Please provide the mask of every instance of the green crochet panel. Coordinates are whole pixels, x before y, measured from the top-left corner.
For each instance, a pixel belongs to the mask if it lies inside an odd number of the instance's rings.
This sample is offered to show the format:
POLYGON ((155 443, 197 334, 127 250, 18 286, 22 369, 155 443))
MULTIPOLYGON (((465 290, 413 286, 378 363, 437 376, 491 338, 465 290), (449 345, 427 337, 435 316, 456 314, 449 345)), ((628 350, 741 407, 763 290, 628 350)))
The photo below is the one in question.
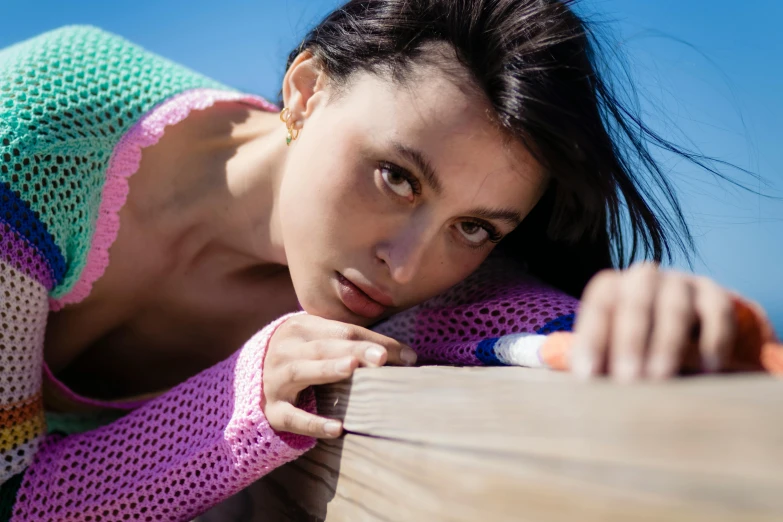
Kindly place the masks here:
MULTIPOLYGON (((118 36, 91 26, 65 26, 0 50, 0 182, 26 205, 51 236, 61 256, 59 282, 51 292, 51 297, 58 298, 68 293, 83 273, 94 232, 107 169, 112 152, 121 137, 146 113, 171 96, 196 87, 235 90, 182 66, 143 49, 118 36)), ((32 227, 14 217, 18 225, 18 231, 51 261, 51 257, 33 236, 32 227)))

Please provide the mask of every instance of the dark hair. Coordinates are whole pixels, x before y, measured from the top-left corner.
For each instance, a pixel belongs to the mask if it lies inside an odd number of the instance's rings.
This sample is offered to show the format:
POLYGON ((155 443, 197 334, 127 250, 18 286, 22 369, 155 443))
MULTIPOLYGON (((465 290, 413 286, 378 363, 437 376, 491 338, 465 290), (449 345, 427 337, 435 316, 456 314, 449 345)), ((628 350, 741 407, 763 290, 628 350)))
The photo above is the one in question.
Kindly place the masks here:
POLYGON ((288 66, 304 49, 312 52, 336 86, 345 85, 356 70, 389 75, 396 81, 404 81, 412 63, 432 59, 431 43, 449 43, 477 89, 490 101, 497 123, 511 138, 523 141, 551 175, 551 183, 540 202, 519 227, 502 241, 500 247, 527 264, 530 273, 578 298, 588 281, 599 269, 626 266, 640 254, 660 262, 672 261, 673 245, 690 260, 693 240, 671 185, 650 153, 648 143, 684 157, 724 178, 703 161, 705 157, 685 151, 662 138, 643 123, 628 103, 621 100, 611 81, 611 69, 602 65, 603 50, 592 26, 575 14, 570 0, 352 0, 325 17, 289 55, 288 66), (623 232, 623 206, 627 214, 631 243, 630 250, 623 232), (656 199, 654 191, 662 194, 670 212, 656 199))

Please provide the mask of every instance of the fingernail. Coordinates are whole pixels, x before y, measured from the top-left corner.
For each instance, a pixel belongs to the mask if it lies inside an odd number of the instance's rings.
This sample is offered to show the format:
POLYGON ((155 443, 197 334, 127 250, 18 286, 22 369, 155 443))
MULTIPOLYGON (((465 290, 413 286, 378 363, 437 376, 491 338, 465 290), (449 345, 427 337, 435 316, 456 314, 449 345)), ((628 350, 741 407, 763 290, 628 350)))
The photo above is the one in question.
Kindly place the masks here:
POLYGON ((373 363, 379 364, 383 356, 383 350, 378 347, 371 347, 365 352, 365 356, 367 360, 373 363))
POLYGON ((330 421, 325 423, 324 428, 325 432, 331 435, 336 435, 340 434, 341 426, 340 422, 334 421, 330 421))
POLYGON ((409 365, 412 365, 416 363, 417 357, 416 353, 410 348, 404 347, 401 351, 400 356, 403 361, 404 362, 409 365))

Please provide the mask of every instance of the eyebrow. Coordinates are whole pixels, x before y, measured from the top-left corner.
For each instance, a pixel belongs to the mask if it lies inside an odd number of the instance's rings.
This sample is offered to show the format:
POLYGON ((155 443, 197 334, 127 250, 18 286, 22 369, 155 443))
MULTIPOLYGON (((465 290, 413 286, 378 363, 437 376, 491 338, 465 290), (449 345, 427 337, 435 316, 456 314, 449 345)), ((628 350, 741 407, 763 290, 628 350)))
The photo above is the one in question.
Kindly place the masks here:
MULTIPOLYGON (((436 172, 431 163, 422 152, 395 141, 391 143, 396 152, 414 164, 421 173, 428 186, 437 194, 442 194, 442 185, 436 172)), ((493 209, 482 207, 471 210, 470 214, 482 219, 503 221, 514 227, 518 226, 522 221, 522 217, 519 212, 511 209, 493 209)))
POLYGON ((437 194, 442 194, 442 186, 436 173, 432 165, 424 155, 419 150, 411 148, 398 142, 394 141, 392 145, 397 152, 415 165, 422 174, 425 181, 430 188, 437 194))
POLYGON ((506 209, 499 209, 477 208, 468 213, 483 219, 490 220, 496 220, 505 222, 514 227, 518 226, 523 221, 520 213, 514 210, 506 209))

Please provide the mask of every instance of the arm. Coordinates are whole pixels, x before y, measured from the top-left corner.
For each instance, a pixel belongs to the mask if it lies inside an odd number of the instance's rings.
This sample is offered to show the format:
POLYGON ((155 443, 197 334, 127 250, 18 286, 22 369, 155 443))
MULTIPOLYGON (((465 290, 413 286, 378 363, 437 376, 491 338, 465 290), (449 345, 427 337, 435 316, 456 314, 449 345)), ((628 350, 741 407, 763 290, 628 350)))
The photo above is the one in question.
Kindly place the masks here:
POLYGON ((471 276, 442 294, 416 307, 396 315, 372 329, 411 345, 418 355, 419 362, 427 364, 488 365, 519 365, 533 367, 558 367, 561 363, 559 356, 545 349, 549 333, 571 330, 578 305, 578 300, 539 281, 525 273, 515 262, 497 257, 491 257, 471 276))
MULTIPOLYGON (((501 258, 490 258, 470 278, 420 306, 395 316, 373 329, 412 345, 418 354, 420 362, 469 365, 512 365, 566 371, 571 370, 571 356, 575 336, 572 332, 580 304, 578 300, 531 277, 515 264, 501 258)), ((765 371, 775 374, 783 374, 783 349, 762 307, 732 292, 731 303, 737 330, 723 369, 731 371, 765 371)), ((691 356, 698 353, 698 340, 690 340, 684 352, 691 355, 683 360, 683 370, 694 371, 701 369, 700 360, 691 356)))
MULTIPOLYGON (((313 446, 316 439, 273 430, 265 418, 262 408, 263 363, 269 339, 286 316, 264 328, 231 357, 199 374, 111 424, 89 432, 69 436, 51 435, 42 440, 27 469, 6 483, 6 498, 10 488, 16 488, 12 519, 29 521, 54 519, 85 520, 87 516, 109 520, 160 515, 163 520, 186 520, 235 493, 276 467, 297 457, 313 446)), ((299 406, 311 412, 316 409, 311 391, 302 395, 299 406)), ((45 300, 35 304, 42 307, 45 300)))

